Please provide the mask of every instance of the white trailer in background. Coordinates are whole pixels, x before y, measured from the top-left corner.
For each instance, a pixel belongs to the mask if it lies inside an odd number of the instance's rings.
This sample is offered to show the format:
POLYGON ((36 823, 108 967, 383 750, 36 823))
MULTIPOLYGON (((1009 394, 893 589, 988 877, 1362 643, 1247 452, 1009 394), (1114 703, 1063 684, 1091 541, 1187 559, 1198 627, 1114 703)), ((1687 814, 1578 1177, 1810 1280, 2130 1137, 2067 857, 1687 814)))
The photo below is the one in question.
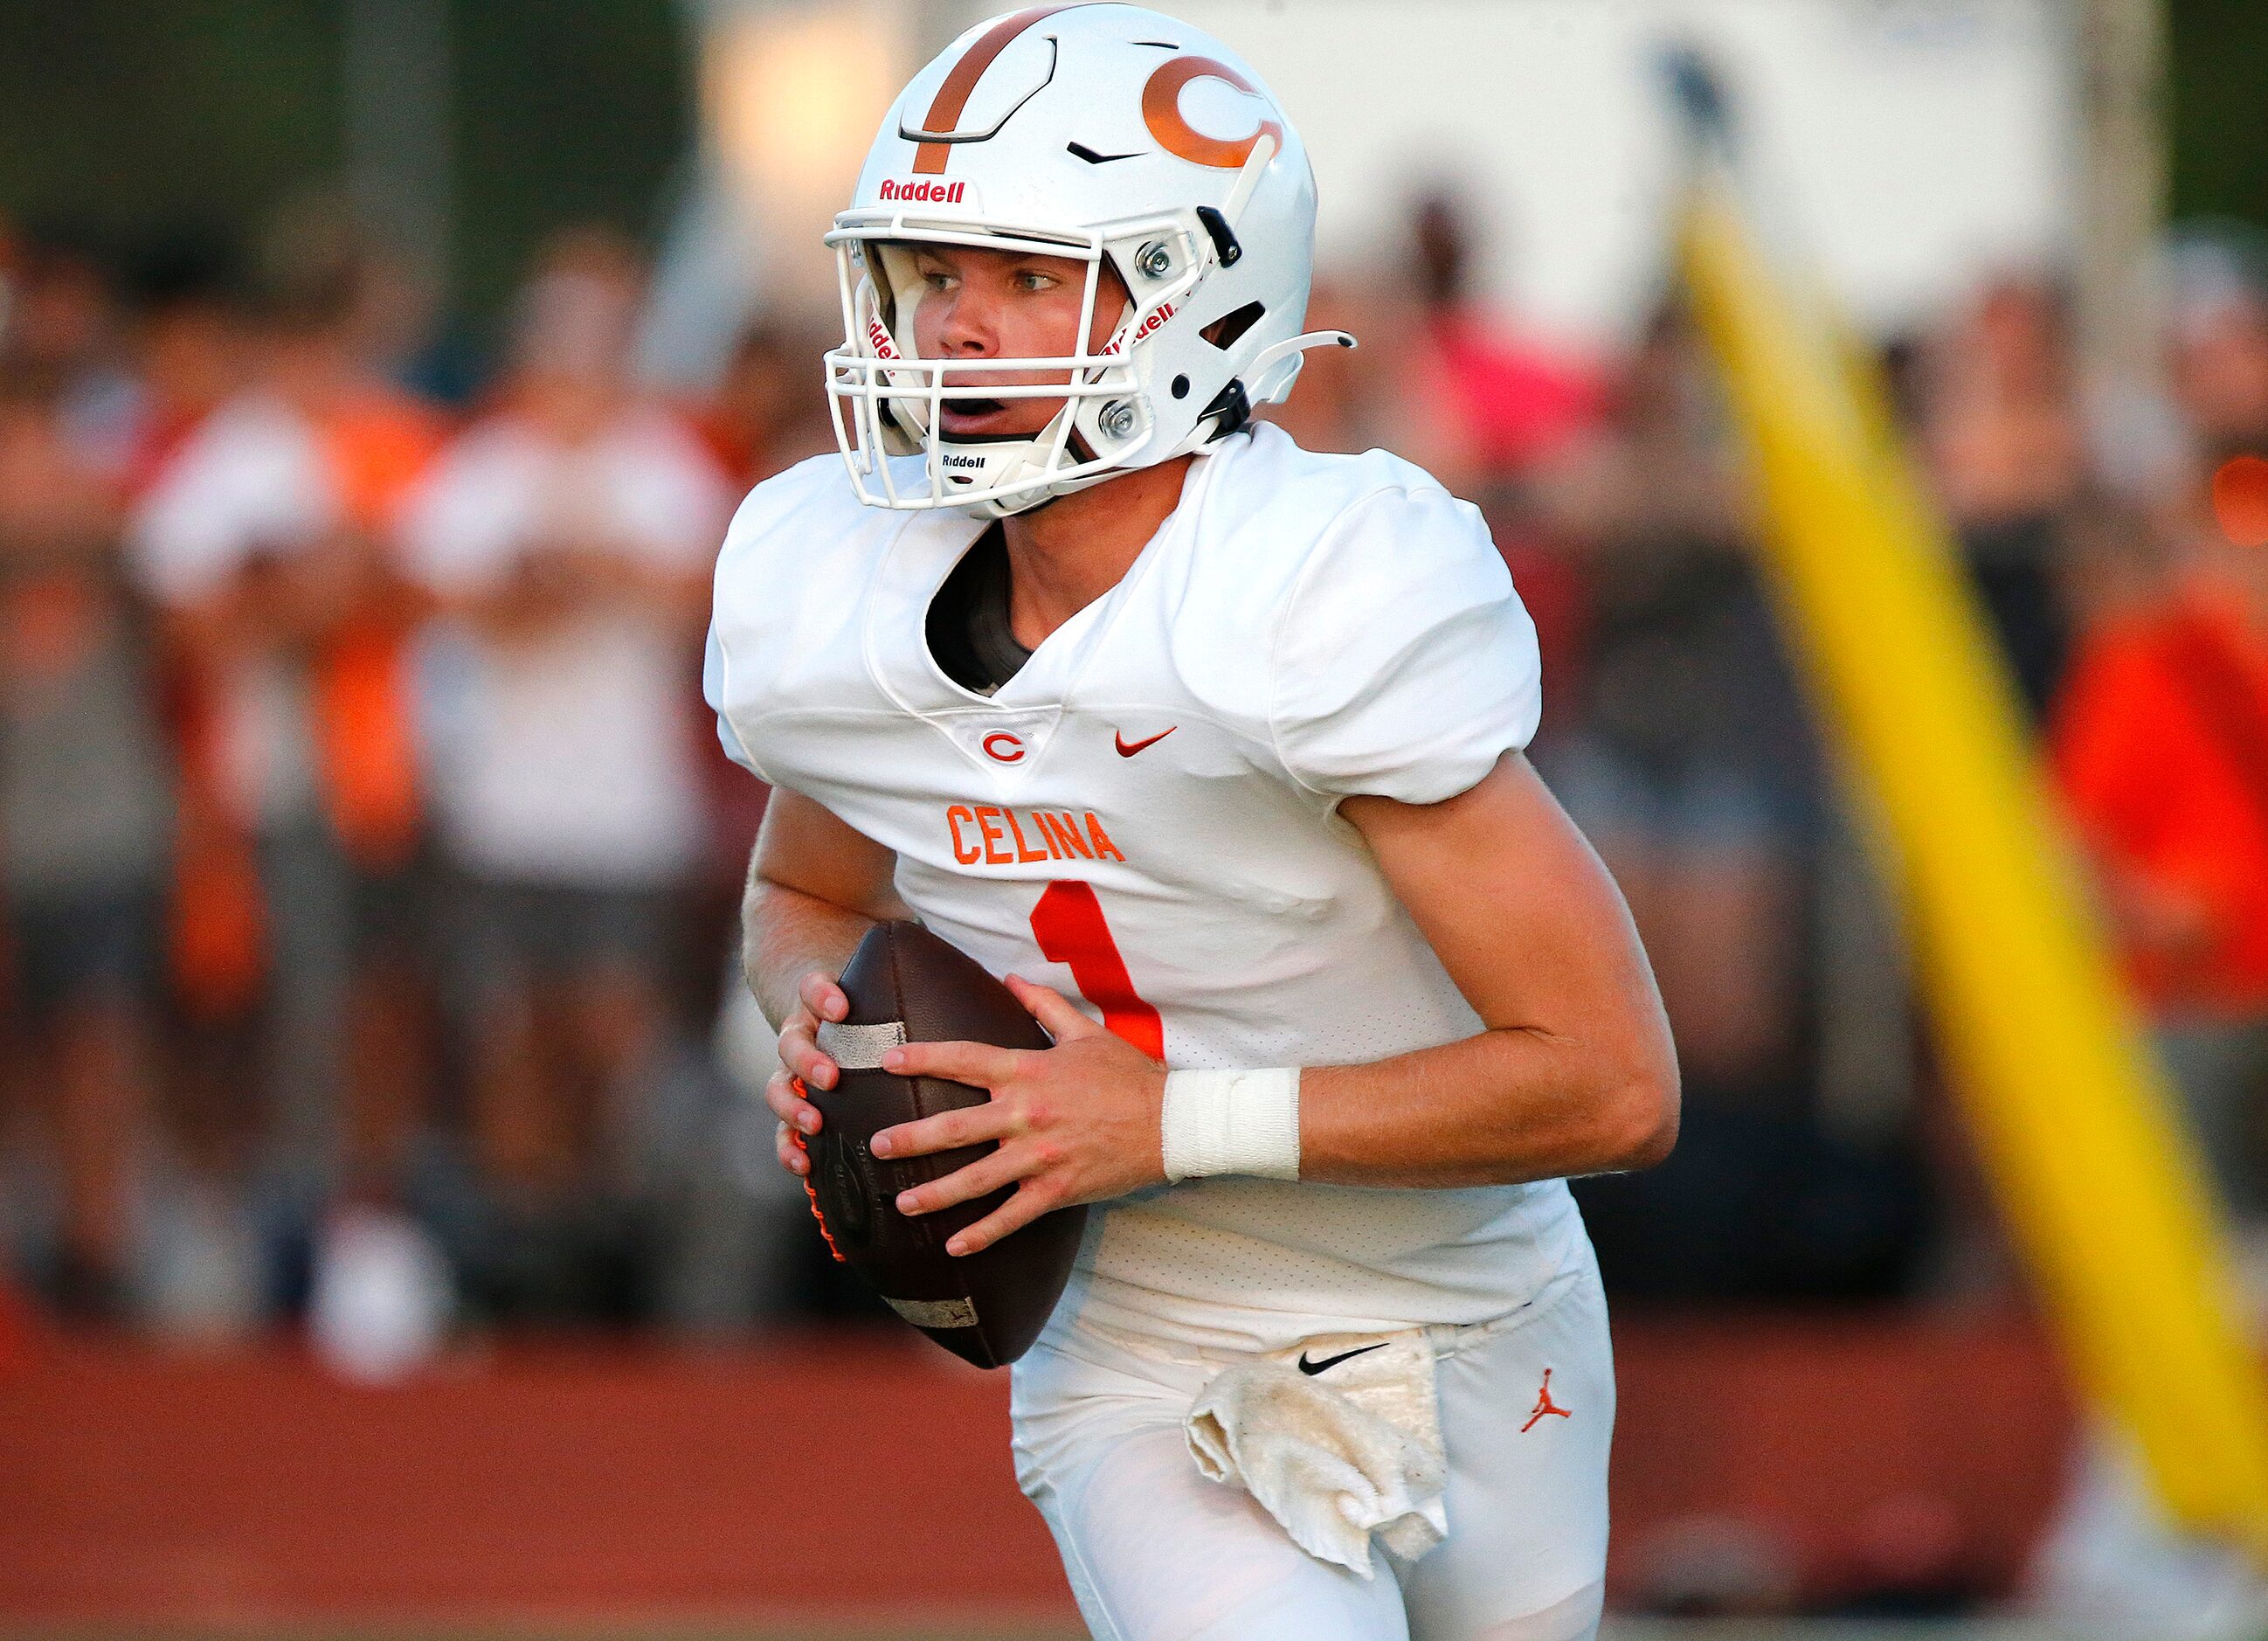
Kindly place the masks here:
MULTIPOLYGON (((1389 273, 1412 189, 1443 183, 1467 194, 1494 247, 1488 294, 1535 326, 1577 344, 1609 344, 1627 335, 1667 277, 1667 217, 1676 173, 1676 132, 1660 93, 1659 54, 1670 43, 1695 44, 1724 68, 1773 196, 1811 259, 1863 324, 1889 330, 1927 316, 1991 272, 2070 263, 2082 197, 2077 8, 2047 0, 1171 0, 1164 8, 1228 40, 1261 67, 1307 138, 1322 184, 1319 233, 1322 266, 1343 276, 1389 273)), ((650 357, 665 376, 699 379, 749 301, 828 302, 832 269, 818 239, 850 184, 874 125, 902 80, 963 26, 1005 6, 969 0, 685 0, 698 43, 705 147, 670 245, 650 357)))

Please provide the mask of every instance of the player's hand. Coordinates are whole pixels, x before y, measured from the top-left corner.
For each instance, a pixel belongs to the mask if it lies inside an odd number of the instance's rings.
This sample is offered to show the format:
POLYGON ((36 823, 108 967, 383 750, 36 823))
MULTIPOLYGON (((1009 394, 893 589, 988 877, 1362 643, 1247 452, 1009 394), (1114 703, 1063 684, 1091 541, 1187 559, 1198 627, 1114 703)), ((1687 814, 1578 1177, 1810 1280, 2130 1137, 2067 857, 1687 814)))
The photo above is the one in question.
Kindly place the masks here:
POLYGON ((803 1097, 806 1086, 831 1090, 839 1077, 839 1067, 816 1047, 816 1033, 820 1020, 842 1021, 849 1012, 848 1000, 833 973, 813 969, 798 982, 798 1005, 780 1027, 777 1043, 782 1069, 769 1079, 765 1092, 766 1103, 779 1119, 775 1148, 782 1166, 800 1177, 808 1174, 809 1159, 796 1137, 815 1135, 821 1124, 820 1110, 803 1097))
POLYGON ((1056 1041, 1049 1050, 1015 1050, 968 1042, 909 1043, 884 1055, 883 1068, 898 1075, 941 1077, 990 1091, 991 1101, 880 1130, 870 1142, 873 1155, 903 1159, 997 1140, 998 1149, 950 1174, 900 1194, 896 1205, 908 1216, 932 1212, 1015 1185, 1019 1188, 1000 1208, 947 1240, 947 1252, 958 1255, 976 1252, 1055 1208, 1116 1197, 1164 1180, 1160 1127, 1166 1068, 1086 1017, 1055 990, 1010 975, 1006 985, 1056 1041))

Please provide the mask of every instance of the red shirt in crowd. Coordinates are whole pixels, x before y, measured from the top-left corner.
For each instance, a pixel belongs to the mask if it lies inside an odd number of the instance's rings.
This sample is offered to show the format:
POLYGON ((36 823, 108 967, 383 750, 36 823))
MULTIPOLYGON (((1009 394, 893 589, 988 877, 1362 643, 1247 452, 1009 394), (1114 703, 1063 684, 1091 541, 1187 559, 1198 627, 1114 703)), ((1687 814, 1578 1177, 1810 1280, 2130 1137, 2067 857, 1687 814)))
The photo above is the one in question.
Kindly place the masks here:
POLYGON ((2052 750, 2058 776, 2080 829, 2112 882, 2113 901, 2145 900, 2171 911, 2189 930, 2189 938, 2128 940, 2127 965, 2143 995, 2161 1012, 2223 1018, 2268 1016, 2268 633, 2254 622, 2242 589, 2200 579, 2155 607, 2106 622, 2081 645, 2058 709, 2052 750))

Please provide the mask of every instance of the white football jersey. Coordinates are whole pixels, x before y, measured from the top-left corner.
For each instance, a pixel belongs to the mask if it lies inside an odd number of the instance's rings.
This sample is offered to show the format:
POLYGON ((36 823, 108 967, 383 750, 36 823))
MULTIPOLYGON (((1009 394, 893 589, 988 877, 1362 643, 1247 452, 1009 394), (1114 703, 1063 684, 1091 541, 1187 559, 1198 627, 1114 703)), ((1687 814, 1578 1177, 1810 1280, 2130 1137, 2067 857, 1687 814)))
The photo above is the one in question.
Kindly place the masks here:
MULTIPOLYGON (((895 854, 897 890, 929 927, 991 969, 1049 983, 1170 1067, 1206 1069, 1363 1063, 1459 1039, 1483 1029, 1336 805, 1357 793, 1432 803, 1468 790, 1534 732, 1540 706, 1535 631, 1476 511, 1398 458, 1316 455, 1265 423, 1194 463, 1179 506, 1116 586, 1064 624, 991 698, 959 688, 934 663, 924 634, 931 600, 985 524, 957 512, 895 513, 860 506, 836 460, 814 459, 757 487, 740 510, 719 559, 705 681, 727 751, 765 780, 805 794, 895 854)), ((1585 1255, 1580 1218, 1563 1182, 1427 1191, 1218 1177, 1155 1188, 1101 1208, 1064 1312, 1129 1330, 1233 1348, 1278 1349, 1317 1334, 1485 1321, 1510 1311, 1585 1255)))

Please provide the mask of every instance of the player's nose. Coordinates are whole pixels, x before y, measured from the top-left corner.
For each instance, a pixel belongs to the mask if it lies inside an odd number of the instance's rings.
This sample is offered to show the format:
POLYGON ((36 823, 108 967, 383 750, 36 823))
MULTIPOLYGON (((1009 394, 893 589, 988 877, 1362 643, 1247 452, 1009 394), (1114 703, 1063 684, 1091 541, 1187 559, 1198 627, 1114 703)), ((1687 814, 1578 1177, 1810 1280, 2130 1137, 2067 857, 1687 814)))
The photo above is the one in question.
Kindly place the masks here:
POLYGON ((998 352, 997 315, 983 297, 964 291, 955 292, 941 328, 940 340, 947 357, 988 357, 998 352))

